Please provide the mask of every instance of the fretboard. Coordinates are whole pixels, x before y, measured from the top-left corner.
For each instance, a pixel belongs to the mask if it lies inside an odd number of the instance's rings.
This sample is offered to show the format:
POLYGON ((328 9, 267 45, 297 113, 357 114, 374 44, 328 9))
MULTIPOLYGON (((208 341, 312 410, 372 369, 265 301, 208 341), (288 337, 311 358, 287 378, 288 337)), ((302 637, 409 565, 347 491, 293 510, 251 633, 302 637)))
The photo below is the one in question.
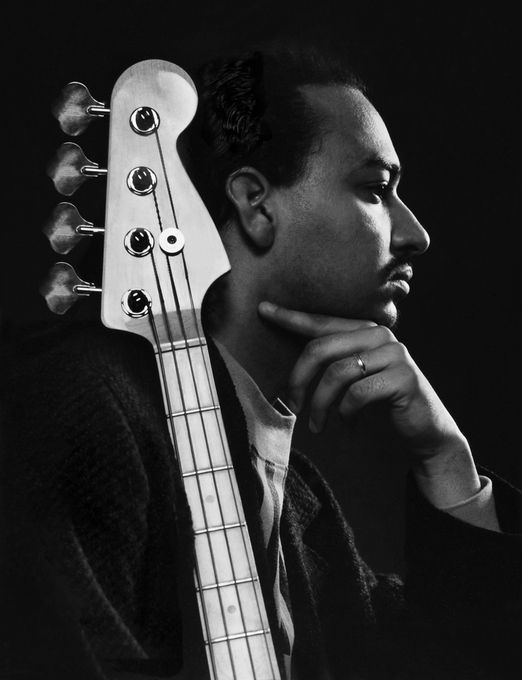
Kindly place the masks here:
POLYGON ((164 344, 156 354, 167 418, 173 445, 191 511, 195 538, 195 560, 194 579, 211 680, 278 680, 280 676, 267 616, 235 474, 228 446, 205 338, 197 337, 174 345, 164 344))

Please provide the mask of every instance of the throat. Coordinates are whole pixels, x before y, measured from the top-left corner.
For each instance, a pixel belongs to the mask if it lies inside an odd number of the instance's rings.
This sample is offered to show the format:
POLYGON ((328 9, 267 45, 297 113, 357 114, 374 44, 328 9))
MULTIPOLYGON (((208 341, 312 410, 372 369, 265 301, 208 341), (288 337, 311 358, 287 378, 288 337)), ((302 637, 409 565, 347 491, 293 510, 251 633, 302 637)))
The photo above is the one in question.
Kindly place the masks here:
POLYGON ((244 315, 240 322, 225 325, 218 329, 214 329, 211 335, 228 350, 235 359, 251 377, 269 402, 273 403, 279 396, 285 402, 288 382, 293 368, 302 349, 303 342, 301 338, 294 337, 289 333, 270 327, 268 323, 261 320, 255 308, 255 318, 248 318, 244 315))

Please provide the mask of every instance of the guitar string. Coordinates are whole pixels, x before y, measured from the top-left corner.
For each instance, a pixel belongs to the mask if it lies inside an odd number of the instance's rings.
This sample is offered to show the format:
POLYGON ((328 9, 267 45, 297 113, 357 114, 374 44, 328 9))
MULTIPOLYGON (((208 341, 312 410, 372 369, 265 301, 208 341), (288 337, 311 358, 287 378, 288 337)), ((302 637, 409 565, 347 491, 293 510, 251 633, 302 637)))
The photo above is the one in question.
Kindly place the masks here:
MULTIPOLYGON (((151 256, 164 324, 172 354, 182 405, 183 417, 186 427, 194 470, 198 468, 192 436, 180 374, 178 362, 162 289, 153 252, 151 252, 151 256)), ((209 529, 209 524, 199 475, 195 475, 195 479, 202 511, 205 529, 209 529)), ((211 534, 206 532, 208 544, 215 580, 218 584, 219 579, 212 541, 211 534)), ((225 613, 221 589, 217 587, 218 600, 226 636, 230 635, 228 622, 225 613)), ((234 678, 237 678, 230 639, 226 639, 234 678)), ((163 228, 155 191, 153 191, 153 196, 161 232, 163 228)), ((200 589, 200 600, 204 602, 204 591, 200 589)), ((225 525, 223 514, 220 512, 222 524, 225 525)), ((228 537, 225 529, 224 532, 225 538, 228 546, 228 537)), ((158 345, 158 351, 162 354, 161 345, 158 345)), ((168 381, 163 387, 168 391, 168 381)), ((213 479, 217 497, 217 485, 213 479)), ((169 419, 173 428, 172 415, 169 419)), ((210 642, 211 637, 209 634, 209 646, 212 646, 210 642)))
MULTIPOLYGON (((149 314, 149 320, 156 346, 158 349, 158 362, 160 367, 165 394, 169 422, 170 422, 175 461, 179 475, 181 472, 181 466, 176 432, 174 427, 171 402, 169 392, 167 388, 167 379, 160 341, 150 303, 148 304, 149 314)), ((207 634, 207 639, 211 640, 211 633, 206 604, 201 601, 201 608, 204 620, 203 624, 207 634)), ((217 679, 217 666, 212 645, 208 645, 209 653, 214 676, 217 679)), ((195 574, 197 583, 201 591, 202 580, 198 561, 195 559, 195 574)))
MULTIPOLYGON (((203 338, 204 334, 196 314, 192 290, 184 251, 181 252, 186 283, 190 298, 191 305, 190 307, 198 337, 203 338)), ((172 194, 166 170, 166 166, 158 133, 156 128, 155 133, 170 204, 175 224, 179 228, 172 194)), ((208 387, 211 395, 212 389, 211 370, 208 365, 208 358, 202 344, 198 344, 203 362, 208 387)), ((244 531, 240 531, 243 547, 249 563, 254 563, 253 575, 251 567, 251 576, 257 576, 257 568, 249 550, 249 542, 244 531)), ((229 468, 227 472, 232 492, 236 513, 239 517, 241 514, 235 487, 235 476, 229 468)), ((225 444, 226 439, 218 412, 214 410, 213 414, 216 422, 222 449, 226 456, 227 448, 225 444)), ((274 670, 273 652, 267 635, 263 635, 267 655, 273 676, 277 677, 279 672, 274 670)), ((265 627, 264 618, 260 601, 260 594, 257 587, 253 585, 256 606, 262 628, 265 627)), ((175 292, 175 287, 172 275, 172 271, 169 262, 168 267, 172 287, 175 292)), ((183 321, 181 315, 178 315, 182 326, 186 344, 188 344, 183 321)), ((258 587, 260 585, 257 578, 258 587)), ((202 427, 204 423, 202 419, 202 427)))
MULTIPOLYGON (((173 278, 169 256, 165 256, 167 265, 178 318, 184 341, 187 354, 192 382, 197 402, 198 412, 211 469, 210 473, 218 506, 221 523, 226 525, 225 514, 220 496, 219 488, 213 463, 210 445, 197 382, 195 374, 188 339, 177 292, 173 278)), ((238 578, 232 555, 232 550, 227 530, 223 530, 228 560, 231 570, 234 588, 238 605, 243 631, 248 632, 243 603, 237 582, 238 578)), ((250 645, 254 643, 246 636, 246 643, 251 667, 255 679, 255 666, 250 645)), ((213 406, 216 406, 213 399, 212 389, 209 383, 209 392, 213 406)), ((232 483, 230 484, 232 496, 235 496, 232 483)), ((244 528, 238 527, 241 536, 244 528)), ((261 627, 263 624, 262 617, 260 616, 261 627)), ((238 512, 238 521, 242 520, 238 512)), ((226 460, 226 453, 223 449, 224 454, 226 460)), ((219 583, 219 577, 215 581, 219 583)))
MULTIPOLYGON (((194 318, 194 322, 199 335, 204 333, 200 326, 195 309, 185 258, 183 258, 184 269, 190 297, 191 305, 191 310, 194 318)), ((222 448, 226 452, 226 441, 221 421, 217 412, 218 411, 214 411, 213 416, 214 414, 222 448)), ((268 635, 263 636, 272 674, 274 678, 278 677, 274 669, 273 654, 269 642, 268 635)), ((202 357, 207 381, 210 387, 212 383, 210 375, 211 370, 207 361, 207 355, 201 345, 200 350, 202 357)), ((238 499, 234 487, 234 479, 229 469, 228 472, 229 479, 233 492, 233 496, 236 512, 239 516, 240 510, 238 499)), ((259 597, 258 588, 254 587, 254 594, 256 602, 256 606, 259 613, 260 619, 263 623, 263 615, 259 597)), ((246 537, 244 532, 241 532, 243 547, 249 561, 251 559, 246 537)), ((257 567, 255 567, 255 572, 257 576, 257 567)))
MULTIPOLYGON (((176 307, 188 355, 199 407, 201 406, 193 371, 185 326, 181 313, 169 259, 167 261, 170 280, 176 303, 176 307)), ((190 299, 190 307, 198 337, 203 338, 204 334, 196 314, 192 290, 184 251, 181 251, 185 279, 190 299)), ((155 133, 170 204, 176 228, 179 228, 177 217, 159 136, 156 128, 155 133)), ((227 472, 237 517, 241 518, 240 505, 237 497, 234 483, 235 477, 229 468, 227 472)), ((203 362, 207 383, 211 397, 213 392, 209 366, 207 364, 207 357, 202 344, 198 344, 203 362)), ((216 409, 213 413, 215 419, 223 452, 226 456, 225 438, 222 429, 222 423, 216 409)), ((263 636, 267 654, 273 676, 277 677, 274 668, 272 655, 267 634, 263 636)), ((258 588, 253 584, 256 606, 262 628, 264 628, 263 615, 259 599, 258 588)), ((240 532, 245 553, 250 564, 251 559, 245 533, 242 529, 240 532)), ((203 415, 200 410, 201 422, 210 459, 211 455, 203 415)), ((236 586, 237 595, 243 623, 244 623, 243 613, 241 607, 241 599, 236 586)), ((251 576, 257 575, 257 570, 254 565, 254 575, 251 568, 251 576)))

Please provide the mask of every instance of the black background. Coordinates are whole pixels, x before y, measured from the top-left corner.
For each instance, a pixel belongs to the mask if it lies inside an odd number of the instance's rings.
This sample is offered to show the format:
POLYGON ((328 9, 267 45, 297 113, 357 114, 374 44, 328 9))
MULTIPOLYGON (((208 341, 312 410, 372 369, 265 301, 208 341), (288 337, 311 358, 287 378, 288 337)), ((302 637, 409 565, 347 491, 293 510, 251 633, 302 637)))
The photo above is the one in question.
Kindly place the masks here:
MULTIPOLYGON (((432 236, 430 251, 417 262, 413 291, 407 301, 398 333, 469 438, 477 460, 518 484, 522 481, 518 440, 519 276, 520 200, 517 145, 520 121, 516 105, 520 83, 514 47, 516 19, 495 6, 474 7, 472 11, 417 6, 415 11, 384 5, 324 1, 311 4, 292 2, 239 3, 103 2, 94 0, 36 6, 18 2, 4 28, 10 46, 6 63, 12 89, 6 98, 4 141, 13 143, 4 215, 7 250, 2 253, 4 328, 8 335, 22 325, 50 317, 37 291, 39 282, 55 257, 41 233, 41 226, 59 199, 45 173, 45 165, 64 138, 49 110, 62 85, 74 79, 86 83, 95 98, 109 100, 112 84, 124 69, 140 59, 161 58, 176 62, 188 71, 209 57, 252 47, 256 42, 284 35, 328 43, 347 55, 369 86, 370 97, 386 120, 405 170, 400 193, 432 236)), ((298 444, 313 455, 333 485, 356 530, 363 555, 379 568, 400 567, 403 459, 380 429, 370 440, 358 425, 347 429, 333 418, 327 433, 314 438, 300 425, 297 435, 298 444)), ((91 181, 73 199, 85 217, 103 224, 104 182, 91 181)), ((95 123, 79 141, 88 156, 103 166, 106 159, 107 123, 95 123)), ((99 281, 100 245, 91 245, 69 257, 83 278, 99 281)))

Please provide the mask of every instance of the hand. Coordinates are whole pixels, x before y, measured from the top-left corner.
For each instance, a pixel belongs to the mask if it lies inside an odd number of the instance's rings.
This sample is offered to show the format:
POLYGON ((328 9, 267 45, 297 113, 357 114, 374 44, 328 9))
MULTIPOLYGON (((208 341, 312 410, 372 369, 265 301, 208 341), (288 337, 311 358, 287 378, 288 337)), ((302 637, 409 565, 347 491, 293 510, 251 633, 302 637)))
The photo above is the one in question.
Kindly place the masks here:
POLYGON ((310 396, 310 429, 317 433, 323 428, 330 410, 336 402, 341 417, 348 418, 366 405, 378 402, 387 402, 391 420, 411 459, 413 470, 421 486, 430 487, 435 483, 439 506, 467 498, 480 489, 480 484, 467 442, 449 413, 404 346, 389 329, 370 321, 345 319, 290 310, 263 301, 259 306, 259 312, 264 319, 288 331, 311 338, 294 367, 288 384, 290 408, 300 411, 314 378, 321 375, 314 392, 310 396), (364 363, 365 371, 361 368, 356 356, 364 363))

